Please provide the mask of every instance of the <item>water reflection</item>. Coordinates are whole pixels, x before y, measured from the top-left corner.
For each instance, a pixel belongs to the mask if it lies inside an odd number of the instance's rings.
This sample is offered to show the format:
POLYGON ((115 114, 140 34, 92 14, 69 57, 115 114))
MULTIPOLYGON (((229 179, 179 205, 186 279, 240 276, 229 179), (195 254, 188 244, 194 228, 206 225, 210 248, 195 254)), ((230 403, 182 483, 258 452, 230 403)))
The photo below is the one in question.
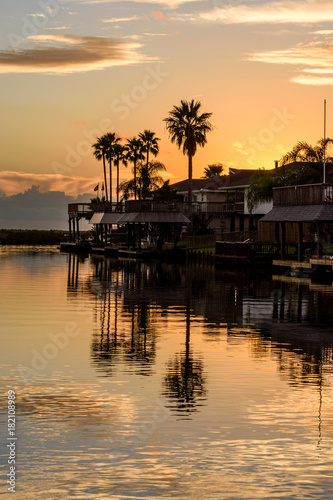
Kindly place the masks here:
POLYGON ((203 363, 199 356, 195 356, 192 351, 190 345, 190 330, 191 326, 190 315, 190 295, 188 292, 188 301, 186 309, 186 329, 185 352, 176 354, 167 362, 166 371, 166 375, 163 382, 164 391, 161 393, 176 405, 167 405, 172 409, 176 409, 179 415, 188 414, 197 410, 200 405, 203 404, 206 398, 206 384, 203 363))
MULTIPOLYGON (((71 498, 183 498, 235 499, 284 498, 325 500, 332 497, 331 452, 333 444, 332 351, 332 293, 327 284, 271 278, 268 274, 225 271, 202 267, 185 267, 171 264, 123 262, 100 259, 80 259, 62 254, 52 257, 15 254, 13 258, 2 258, 0 299, 2 339, 8 350, 2 353, 2 394, 12 388, 16 389, 19 445, 19 495, 29 500, 71 498), (64 332, 67 322, 76 322, 81 332, 62 347, 50 349, 50 333, 64 332), (36 368, 35 375, 23 380, 19 366, 36 368), (43 367, 35 367, 36 354, 44 359, 43 367)), ((5 440, 7 407, 4 403, 0 415, 5 440)), ((7 458, 3 450, 3 464, 7 467, 7 458)))
POLYGON ((249 346, 252 357, 258 361, 269 358, 274 358, 281 378, 292 384, 323 384, 323 373, 331 373, 333 358, 332 341, 333 307, 333 293, 319 285, 275 276, 273 282, 269 273, 251 272, 238 273, 206 267, 186 267, 158 262, 151 263, 94 258, 90 262, 90 271, 80 280, 80 263, 77 256, 72 256, 69 262, 68 293, 86 293, 94 297, 94 316, 98 325, 92 336, 91 360, 101 376, 110 376, 116 374, 118 365, 125 365, 127 373, 145 376, 154 375, 159 341, 163 332, 159 324, 162 318, 176 317, 184 333, 184 350, 170 355, 165 364, 165 374, 162 381, 161 393, 165 399, 165 404, 176 412, 190 413, 198 410, 207 398, 205 367, 200 351, 194 352, 191 346, 191 330, 197 318, 201 318, 200 331, 205 342, 219 342, 226 340, 231 345, 236 341, 249 346))

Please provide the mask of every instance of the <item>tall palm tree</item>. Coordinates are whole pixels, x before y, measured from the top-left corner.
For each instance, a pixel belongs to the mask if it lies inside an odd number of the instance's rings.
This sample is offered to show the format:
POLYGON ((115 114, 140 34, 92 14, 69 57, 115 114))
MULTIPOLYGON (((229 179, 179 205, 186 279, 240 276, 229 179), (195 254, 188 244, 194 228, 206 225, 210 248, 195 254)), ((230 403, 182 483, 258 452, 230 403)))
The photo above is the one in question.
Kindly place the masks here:
POLYGON ((117 199, 117 203, 119 203, 119 165, 121 161, 126 167, 127 165, 127 161, 126 157, 127 147, 118 143, 115 143, 113 147, 114 160, 117 170, 117 186, 116 191, 117 199))
POLYGON ((127 148, 126 159, 133 163, 134 185, 133 183, 134 189, 134 199, 137 200, 137 173, 138 161, 144 160, 144 156, 142 152, 143 145, 141 140, 135 137, 127 140, 127 148))
POLYGON ((155 133, 149 130, 144 130, 144 132, 138 134, 139 138, 142 142, 143 147, 142 148, 142 152, 145 153, 145 168, 142 173, 142 194, 144 199, 147 195, 148 189, 148 181, 149 159, 149 155, 151 154, 156 157, 159 151, 159 147, 158 142, 160 139, 155 136, 155 133))
POLYGON ((98 138, 95 144, 93 144, 94 151, 94 155, 97 159, 98 161, 102 160, 103 162, 104 178, 104 182, 106 197, 106 201, 108 201, 108 189, 107 185, 106 168, 105 162, 109 144, 107 139, 106 136, 102 136, 98 138))
POLYGON ((114 151, 113 149, 116 143, 117 144, 120 140, 120 138, 115 136, 117 135, 114 133, 109 132, 103 136, 107 142, 108 144, 107 155, 106 155, 109 162, 109 175, 110 195, 110 200, 112 203, 112 163, 114 156, 114 151))
POLYGON ((192 100, 189 102, 182 100, 180 106, 174 106, 170 112, 168 117, 164 119, 172 143, 176 143, 179 149, 182 148, 183 154, 188 156, 188 176, 189 180, 188 191, 188 201, 190 212, 192 204, 192 160, 199 146, 203 147, 207 143, 206 134, 212 130, 212 126, 209 120, 212 113, 200 113, 201 102, 192 100))

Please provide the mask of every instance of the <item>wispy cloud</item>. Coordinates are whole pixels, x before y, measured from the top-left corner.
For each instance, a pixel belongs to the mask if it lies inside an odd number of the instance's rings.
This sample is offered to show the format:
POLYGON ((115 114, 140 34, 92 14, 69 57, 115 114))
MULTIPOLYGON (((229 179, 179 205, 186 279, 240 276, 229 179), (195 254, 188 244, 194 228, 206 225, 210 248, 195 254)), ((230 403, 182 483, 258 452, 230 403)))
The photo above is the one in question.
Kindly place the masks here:
POLYGON ((28 39, 32 42, 32 48, 27 48, 20 50, 0 51, 0 73, 36 73, 61 74, 99 70, 105 69, 113 66, 134 64, 149 60, 138 50, 143 46, 137 43, 127 43, 109 38, 99 37, 49 34, 33 36, 28 39))
POLYGON ((247 56, 246 60, 266 63, 279 64, 289 64, 298 67, 303 66, 303 68, 297 70, 299 74, 290 79, 295 83, 317 85, 333 85, 333 41, 318 41, 308 44, 300 44, 293 48, 282 50, 258 52, 247 56))
POLYGON ((134 15, 135 16, 128 17, 124 17, 107 19, 103 19, 102 22, 105 23, 113 23, 128 22, 142 19, 141 17, 134 15))
POLYGON ((213 22, 219 22, 225 24, 242 24, 279 23, 310 24, 321 22, 329 22, 333 20, 333 15, 332 2, 327 0, 303 0, 297 1, 284 0, 258 4, 244 4, 234 5, 230 4, 225 6, 217 7, 210 11, 200 13, 195 19, 199 20, 213 22))
MULTIPOLYGON (((170 8, 174 8, 184 4, 196 2, 200 2, 203 0, 147 0, 149 1, 143 0, 128 0, 128 4, 132 3, 131 2, 143 4, 158 4, 170 8)), ((69 0, 75 4, 85 4, 92 5, 96 4, 119 3, 119 0, 69 0)))
POLYGON ((30 173, 11 171, 0 171, 1 196, 11 196, 25 191, 35 185, 39 186, 39 192, 44 193, 50 191, 57 191, 63 192, 67 195, 75 196, 86 193, 93 193, 93 189, 102 178, 93 178, 75 177, 52 174, 44 174, 30 173))
POLYGON ((53 27, 49 27, 45 28, 45 31, 57 31, 68 30, 70 27, 67 25, 62 25, 64 26, 53 27))

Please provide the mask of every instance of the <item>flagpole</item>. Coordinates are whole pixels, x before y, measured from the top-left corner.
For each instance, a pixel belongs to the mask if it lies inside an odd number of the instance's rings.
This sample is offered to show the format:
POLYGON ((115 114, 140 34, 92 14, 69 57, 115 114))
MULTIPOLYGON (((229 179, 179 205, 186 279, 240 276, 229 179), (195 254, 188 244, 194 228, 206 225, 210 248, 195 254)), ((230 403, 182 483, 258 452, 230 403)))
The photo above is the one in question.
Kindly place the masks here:
POLYGON ((324 99, 324 152, 323 171, 323 184, 327 183, 326 182, 326 99, 324 99))

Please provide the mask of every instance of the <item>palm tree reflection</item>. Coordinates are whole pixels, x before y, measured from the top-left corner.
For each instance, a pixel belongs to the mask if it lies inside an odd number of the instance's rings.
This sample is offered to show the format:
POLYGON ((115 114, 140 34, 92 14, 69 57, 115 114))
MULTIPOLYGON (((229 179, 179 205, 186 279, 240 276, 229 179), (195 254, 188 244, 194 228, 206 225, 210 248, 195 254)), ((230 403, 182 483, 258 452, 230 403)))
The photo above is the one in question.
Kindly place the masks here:
POLYGON ((197 357, 191 352, 190 343, 190 328, 191 324, 190 311, 190 300, 189 296, 186 308, 186 330, 185 353, 178 353, 170 359, 166 366, 166 374, 163 383, 164 390, 162 395, 170 400, 171 404, 165 405, 178 413, 177 414, 188 418, 191 413, 197 411, 199 406, 203 405, 206 398, 206 381, 204 375, 204 369, 202 360, 197 357))
POLYGON ((137 267, 135 275, 129 275, 124 268, 115 267, 105 270, 104 266, 110 266, 110 262, 100 261, 96 263, 96 276, 102 277, 106 280, 99 289, 100 295, 96 303, 98 321, 100 326, 98 332, 93 333, 92 350, 92 361, 105 376, 113 376, 117 366, 121 364, 131 373, 150 376, 156 355, 156 341, 157 333, 154 323, 154 310, 150 305, 150 301, 144 300, 138 304, 136 286, 140 286, 141 280, 141 268, 137 267), (131 328, 129 332, 128 324, 130 319, 131 328))

